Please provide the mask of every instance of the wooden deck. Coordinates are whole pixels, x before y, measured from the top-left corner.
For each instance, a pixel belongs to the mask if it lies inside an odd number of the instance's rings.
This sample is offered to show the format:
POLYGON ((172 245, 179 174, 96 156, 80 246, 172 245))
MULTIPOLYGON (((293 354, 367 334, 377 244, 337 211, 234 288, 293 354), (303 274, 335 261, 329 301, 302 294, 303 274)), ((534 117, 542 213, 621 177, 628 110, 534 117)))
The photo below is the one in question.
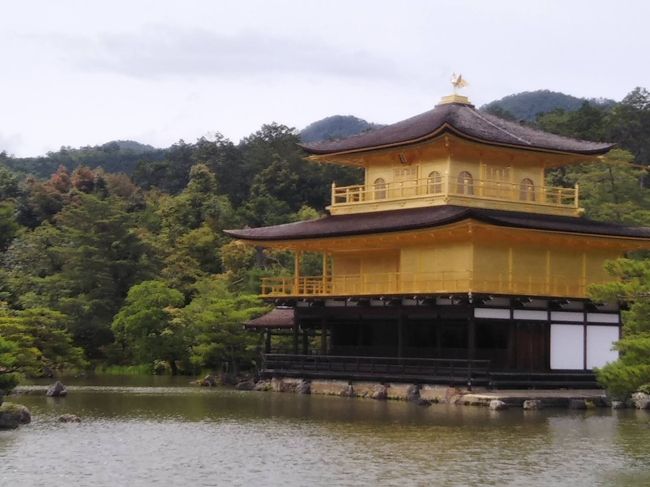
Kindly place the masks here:
POLYGON ((441 359, 328 355, 264 354, 260 373, 264 378, 279 377, 388 382, 395 382, 425 384, 440 384, 456 386, 477 386, 504 389, 528 388, 541 389, 599 389, 594 374, 590 371, 560 371, 538 372, 491 370, 490 360, 441 359))

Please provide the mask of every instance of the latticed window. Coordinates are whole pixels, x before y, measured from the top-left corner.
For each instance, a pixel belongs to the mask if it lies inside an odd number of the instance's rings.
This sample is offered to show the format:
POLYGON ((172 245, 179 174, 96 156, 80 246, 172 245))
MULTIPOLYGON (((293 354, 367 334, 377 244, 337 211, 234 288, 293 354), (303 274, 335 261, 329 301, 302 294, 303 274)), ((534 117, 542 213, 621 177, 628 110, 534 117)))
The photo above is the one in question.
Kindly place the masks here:
POLYGON ((428 175, 427 186, 427 192, 431 194, 437 194, 442 192, 442 179, 441 174, 437 171, 433 171, 428 175))
POLYGON ((410 166, 406 166, 398 167, 393 169, 393 175, 395 180, 403 181, 408 180, 417 179, 418 175, 418 165, 412 165, 410 166))
POLYGON ((385 180, 382 178, 377 178, 374 182, 374 191, 375 189, 374 195, 375 199, 379 200, 380 199, 386 199, 387 195, 386 184, 385 180))
POLYGON ((474 194, 473 179, 472 175, 467 171, 463 171, 459 173, 457 181, 457 194, 463 194, 472 195, 474 194))
POLYGON ((535 201, 535 189, 533 181, 529 178, 524 178, 520 184, 520 195, 519 199, 522 201, 535 201))

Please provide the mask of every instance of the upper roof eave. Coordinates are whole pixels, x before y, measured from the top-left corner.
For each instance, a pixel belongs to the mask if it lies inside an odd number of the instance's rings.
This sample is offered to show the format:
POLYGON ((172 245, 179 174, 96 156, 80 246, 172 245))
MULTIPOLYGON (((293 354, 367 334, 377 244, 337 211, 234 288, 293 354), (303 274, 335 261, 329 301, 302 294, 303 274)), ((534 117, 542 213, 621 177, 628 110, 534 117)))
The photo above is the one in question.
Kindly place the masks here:
POLYGON ((589 220, 584 218, 549 215, 447 205, 440 206, 355 214, 328 216, 313 220, 253 229, 229 230, 224 231, 232 237, 251 242, 271 242, 292 241, 355 236, 434 228, 470 219, 501 227, 521 228, 525 229, 616 238, 650 240, 650 228, 642 227, 631 227, 589 220))
POLYGON ((478 138, 465 133, 459 130, 447 123, 446 123, 434 131, 421 137, 387 144, 377 145, 338 151, 327 151, 310 148, 307 144, 297 144, 309 154, 309 158, 316 160, 325 159, 321 156, 327 156, 328 159, 340 156, 344 156, 386 149, 402 147, 427 141, 436 139, 448 133, 453 134, 463 139, 492 146, 508 148, 528 151, 541 152, 560 155, 573 155, 596 156, 604 155, 615 147, 617 143, 608 143, 600 149, 577 151, 556 150, 547 148, 530 145, 521 145, 501 143, 478 138))
POLYGON ((512 122, 475 110, 473 106, 461 103, 440 104, 432 110, 381 128, 339 140, 300 144, 306 152, 315 156, 336 155, 344 155, 412 144, 436 137, 445 131, 450 131, 461 137, 485 144, 529 150, 562 154, 601 155, 612 149, 615 144, 585 141, 549 133, 530 127, 512 122))

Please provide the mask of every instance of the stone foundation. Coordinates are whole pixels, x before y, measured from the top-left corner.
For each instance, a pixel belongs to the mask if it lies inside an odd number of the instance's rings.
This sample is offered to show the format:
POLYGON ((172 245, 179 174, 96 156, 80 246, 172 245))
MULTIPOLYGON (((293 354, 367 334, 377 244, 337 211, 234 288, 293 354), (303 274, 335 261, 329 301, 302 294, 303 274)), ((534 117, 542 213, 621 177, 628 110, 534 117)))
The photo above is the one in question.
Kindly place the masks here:
POLYGON ((273 378, 269 380, 261 380, 255 385, 254 390, 290 393, 329 395, 343 397, 355 397, 382 400, 410 401, 416 404, 427 405, 434 403, 489 407, 492 401, 502 402, 505 407, 513 407, 534 410, 551 407, 562 408, 576 408, 610 407, 611 403, 607 400, 604 391, 548 390, 491 391, 475 388, 471 391, 465 388, 440 385, 396 383, 362 382, 335 380, 310 380, 299 378, 273 378))
POLYGON ((330 395, 344 397, 354 397, 418 402, 439 403, 455 403, 468 391, 442 386, 438 386, 395 383, 359 382, 335 380, 315 380, 309 381, 296 378, 274 378, 270 380, 262 380, 257 383, 254 390, 259 391, 293 392, 304 387, 305 383, 309 383, 309 390, 311 394, 330 395))

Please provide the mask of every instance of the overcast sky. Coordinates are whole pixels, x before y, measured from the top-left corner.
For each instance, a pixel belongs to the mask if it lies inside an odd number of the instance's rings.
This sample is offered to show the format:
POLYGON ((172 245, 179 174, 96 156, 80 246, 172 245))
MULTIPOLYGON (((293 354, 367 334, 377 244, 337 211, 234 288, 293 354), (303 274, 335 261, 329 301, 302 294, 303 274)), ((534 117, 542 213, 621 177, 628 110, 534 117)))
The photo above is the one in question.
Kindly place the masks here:
POLYGON ((377 123, 391 123, 429 109, 450 90, 450 73, 461 71, 471 84, 465 91, 477 106, 515 92, 539 89, 557 90, 577 96, 621 99, 636 86, 650 87, 649 38, 650 1, 520 1, 396 1, 305 1, 201 1, 181 0, 27 1, 3 2, 0 19, 0 149, 20 156, 40 154, 66 146, 94 145, 117 139, 131 139, 163 148, 181 139, 188 141, 219 131, 235 142, 272 120, 299 128, 331 114, 351 114, 377 123))

